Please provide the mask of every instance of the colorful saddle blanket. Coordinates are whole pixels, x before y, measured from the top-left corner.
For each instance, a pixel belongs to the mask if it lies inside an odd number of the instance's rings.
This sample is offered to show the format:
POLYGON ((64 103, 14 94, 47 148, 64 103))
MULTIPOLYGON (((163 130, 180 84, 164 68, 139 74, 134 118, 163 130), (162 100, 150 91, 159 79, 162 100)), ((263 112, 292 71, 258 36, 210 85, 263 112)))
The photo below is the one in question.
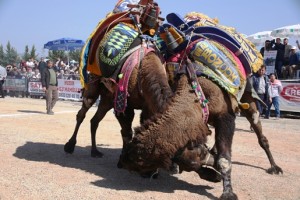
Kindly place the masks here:
POLYGON ((129 49, 134 40, 138 37, 138 32, 134 29, 129 26, 122 23, 121 23, 119 24, 118 24, 107 33, 99 45, 97 52, 99 64, 102 74, 105 77, 110 77, 114 72, 116 70, 121 59, 129 49))

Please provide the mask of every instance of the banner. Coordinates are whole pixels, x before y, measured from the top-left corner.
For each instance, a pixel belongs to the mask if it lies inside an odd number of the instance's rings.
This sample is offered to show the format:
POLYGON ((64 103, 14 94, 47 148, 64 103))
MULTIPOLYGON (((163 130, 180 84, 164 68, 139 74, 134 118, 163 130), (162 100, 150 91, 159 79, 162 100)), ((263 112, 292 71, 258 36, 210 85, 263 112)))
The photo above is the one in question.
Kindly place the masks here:
POLYGON ((79 100, 80 100, 81 92, 81 90, 82 88, 79 80, 70 80, 58 79, 58 84, 59 98, 62 99, 79 100))
MULTIPOLYGON (((58 79, 58 87, 59 99, 72 100, 74 100, 79 101, 81 96, 81 88, 82 88, 79 80, 72 80, 58 79)), ((42 89, 42 85, 40 81, 30 81, 28 85, 28 91, 30 95, 40 95, 40 96, 44 95, 44 91, 42 89)))
POLYGON ((280 106, 280 110, 284 111, 299 112, 300 112, 300 82, 292 81, 281 81, 282 83, 283 89, 280 94, 280 98, 279 100, 280 106))
POLYGON ((27 91, 27 79, 6 79, 4 84, 3 86, 3 90, 12 91, 27 91))
POLYGON ((269 75, 270 73, 274 73, 275 71, 275 63, 277 52, 276 50, 273 50, 269 51, 264 51, 264 63, 266 66, 266 74, 269 75))

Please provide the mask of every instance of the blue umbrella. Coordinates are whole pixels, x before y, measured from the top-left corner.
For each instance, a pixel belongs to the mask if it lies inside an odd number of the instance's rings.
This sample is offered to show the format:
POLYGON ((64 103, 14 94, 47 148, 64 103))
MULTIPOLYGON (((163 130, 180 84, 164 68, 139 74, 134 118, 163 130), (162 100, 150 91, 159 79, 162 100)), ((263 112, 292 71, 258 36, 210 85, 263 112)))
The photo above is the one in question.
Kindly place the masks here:
POLYGON ((44 46, 45 49, 54 50, 70 51, 79 50, 84 46, 85 42, 82 40, 70 38, 63 38, 59 39, 47 42, 44 46))

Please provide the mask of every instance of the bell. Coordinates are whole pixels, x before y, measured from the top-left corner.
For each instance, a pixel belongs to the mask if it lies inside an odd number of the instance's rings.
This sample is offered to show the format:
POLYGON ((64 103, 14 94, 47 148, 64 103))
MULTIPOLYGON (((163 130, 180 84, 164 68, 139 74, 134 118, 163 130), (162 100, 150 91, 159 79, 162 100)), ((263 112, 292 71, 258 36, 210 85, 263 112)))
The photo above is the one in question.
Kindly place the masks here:
POLYGON ((166 31, 166 35, 167 45, 168 49, 173 50, 179 46, 179 45, 176 41, 172 34, 167 30, 166 31))
POLYGON ((154 8, 152 8, 150 12, 150 13, 146 19, 145 24, 151 28, 154 28, 156 25, 157 19, 157 15, 156 17, 157 10, 154 8))

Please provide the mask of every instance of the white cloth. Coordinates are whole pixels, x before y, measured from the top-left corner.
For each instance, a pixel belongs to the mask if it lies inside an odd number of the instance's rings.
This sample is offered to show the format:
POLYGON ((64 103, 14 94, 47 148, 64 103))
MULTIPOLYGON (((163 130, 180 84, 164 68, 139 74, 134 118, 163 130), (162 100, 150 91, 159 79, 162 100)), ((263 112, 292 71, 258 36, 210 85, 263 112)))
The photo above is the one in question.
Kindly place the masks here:
POLYGON ((269 84, 269 90, 268 88, 269 95, 271 98, 279 96, 281 91, 282 91, 282 85, 280 81, 279 80, 275 80, 272 84, 271 80, 269 84))

